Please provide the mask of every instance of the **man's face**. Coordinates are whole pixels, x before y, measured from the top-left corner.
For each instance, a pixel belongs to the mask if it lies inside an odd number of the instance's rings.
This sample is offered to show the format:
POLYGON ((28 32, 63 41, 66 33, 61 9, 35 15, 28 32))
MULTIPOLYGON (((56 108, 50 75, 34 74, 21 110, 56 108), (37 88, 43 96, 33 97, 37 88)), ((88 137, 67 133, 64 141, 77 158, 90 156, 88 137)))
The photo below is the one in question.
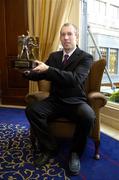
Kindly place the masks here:
POLYGON ((65 51, 68 52, 72 51, 76 46, 77 42, 77 37, 78 39, 75 28, 71 25, 67 26, 63 26, 60 33, 60 40, 65 51))

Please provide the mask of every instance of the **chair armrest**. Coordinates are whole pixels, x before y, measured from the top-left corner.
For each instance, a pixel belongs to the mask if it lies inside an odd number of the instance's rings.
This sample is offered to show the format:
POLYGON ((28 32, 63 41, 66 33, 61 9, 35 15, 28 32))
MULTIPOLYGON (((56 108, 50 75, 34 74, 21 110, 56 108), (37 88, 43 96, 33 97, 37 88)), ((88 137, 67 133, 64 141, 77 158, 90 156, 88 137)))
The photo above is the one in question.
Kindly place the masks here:
POLYGON ((104 106, 105 106, 105 105, 107 102, 107 100, 105 96, 100 92, 91 92, 89 93, 88 94, 88 101, 89 105, 92 105, 90 106, 97 108, 95 109, 100 108, 104 106))
POLYGON ((29 94, 26 95, 25 98, 26 103, 28 104, 34 101, 35 100, 41 101, 42 100, 49 96, 49 93, 47 92, 41 91, 37 91, 39 92, 36 92, 29 94))

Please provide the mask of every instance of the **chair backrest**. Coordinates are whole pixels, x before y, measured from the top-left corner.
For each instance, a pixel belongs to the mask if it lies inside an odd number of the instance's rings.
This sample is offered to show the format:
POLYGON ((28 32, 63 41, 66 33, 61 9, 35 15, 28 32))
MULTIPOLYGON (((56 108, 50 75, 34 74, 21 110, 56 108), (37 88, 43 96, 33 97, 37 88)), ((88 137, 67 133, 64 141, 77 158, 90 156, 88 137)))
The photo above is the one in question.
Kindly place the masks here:
POLYGON ((93 92, 94 91, 99 92, 100 90, 102 78, 106 64, 106 60, 104 59, 99 59, 101 60, 94 61, 92 66, 90 72, 86 81, 86 82, 85 86, 86 90, 87 95, 89 92, 93 92))

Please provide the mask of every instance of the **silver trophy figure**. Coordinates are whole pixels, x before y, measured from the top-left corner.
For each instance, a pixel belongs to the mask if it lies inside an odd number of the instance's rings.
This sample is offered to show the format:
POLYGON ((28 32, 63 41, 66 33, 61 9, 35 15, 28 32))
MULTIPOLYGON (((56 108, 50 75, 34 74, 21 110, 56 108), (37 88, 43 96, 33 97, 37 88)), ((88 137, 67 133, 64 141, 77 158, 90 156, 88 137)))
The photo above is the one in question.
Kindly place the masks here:
POLYGON ((28 35, 29 36, 21 35, 23 36, 18 36, 18 56, 16 61, 15 59, 14 66, 15 68, 20 69, 31 69, 35 67, 36 66, 34 61, 37 59, 39 59, 39 41, 38 37, 32 37, 28 35))

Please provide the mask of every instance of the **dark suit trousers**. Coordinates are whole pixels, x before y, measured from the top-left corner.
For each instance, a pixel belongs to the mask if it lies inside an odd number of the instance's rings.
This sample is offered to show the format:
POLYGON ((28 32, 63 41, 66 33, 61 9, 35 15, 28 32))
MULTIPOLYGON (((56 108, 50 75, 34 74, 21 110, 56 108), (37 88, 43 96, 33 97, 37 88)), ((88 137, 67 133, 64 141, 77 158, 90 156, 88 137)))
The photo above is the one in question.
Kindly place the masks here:
POLYGON ((80 158, 84 151, 88 135, 89 135, 90 130, 94 123, 95 119, 95 114, 91 107, 86 103, 74 104, 68 104, 63 102, 57 98, 55 97, 49 97, 42 101, 35 101, 27 106, 26 111, 26 115, 34 132, 35 135, 39 141, 42 147, 47 150, 51 150, 51 151, 55 148, 56 142, 54 137, 50 131, 48 127, 48 121, 51 119, 55 121, 55 118, 62 117, 66 117, 70 119, 72 121, 76 123, 76 126, 74 134, 72 139, 72 143, 70 151, 73 152, 78 152, 80 158))

